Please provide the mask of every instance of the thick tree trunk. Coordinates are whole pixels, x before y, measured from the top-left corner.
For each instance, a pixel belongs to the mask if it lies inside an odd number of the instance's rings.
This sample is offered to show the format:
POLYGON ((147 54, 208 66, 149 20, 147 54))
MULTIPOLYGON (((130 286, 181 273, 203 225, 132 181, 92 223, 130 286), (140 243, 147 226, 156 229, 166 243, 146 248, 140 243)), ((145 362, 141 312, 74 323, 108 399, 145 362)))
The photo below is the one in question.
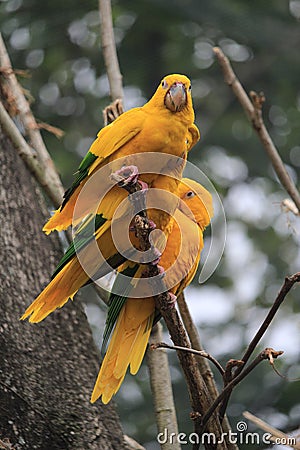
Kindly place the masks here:
POLYGON ((56 236, 47 237, 42 233, 41 228, 47 217, 44 201, 38 187, 8 139, 2 134, 0 130, 0 284, 0 437, 2 441, 9 440, 14 450, 24 449, 53 450, 126 449, 118 418, 112 406, 104 407, 99 400, 95 405, 90 404, 89 399, 99 366, 99 359, 85 315, 78 301, 68 303, 64 308, 54 313, 40 324, 31 324, 19 321, 20 316, 29 304, 46 284, 59 257, 60 249, 56 236))

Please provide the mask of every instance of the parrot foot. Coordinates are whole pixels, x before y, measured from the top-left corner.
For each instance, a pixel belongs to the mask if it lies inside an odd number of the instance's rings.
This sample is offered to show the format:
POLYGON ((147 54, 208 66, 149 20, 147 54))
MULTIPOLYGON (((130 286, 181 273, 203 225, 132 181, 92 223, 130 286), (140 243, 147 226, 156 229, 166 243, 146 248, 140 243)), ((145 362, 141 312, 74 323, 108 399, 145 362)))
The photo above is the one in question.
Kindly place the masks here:
POLYGON ((161 256, 161 252, 155 247, 151 249, 151 255, 153 258, 150 262, 149 259, 149 255, 147 255, 147 258, 143 261, 144 260, 139 261, 141 265, 142 264, 145 264, 153 266, 157 265, 159 263, 161 256))
POLYGON ((148 263, 151 265, 155 265, 157 266, 159 262, 161 257, 161 253, 158 249, 154 247, 153 252, 154 259, 148 263))
POLYGON ((164 267, 157 264, 157 268, 159 273, 158 274, 158 275, 161 279, 165 277, 166 275, 164 267))
POLYGON ((155 229, 156 229, 156 225, 153 220, 148 219, 148 222, 149 228, 151 231, 155 229))
POLYGON ((129 165, 131 166, 124 166, 120 169, 111 174, 110 177, 112 180, 117 182, 120 187, 124 187, 136 185, 139 176, 139 172, 137 167, 133 165, 129 165))
MULTIPOLYGON (((156 225, 153 221, 148 219, 148 228, 149 232, 154 231, 152 230, 156 229, 156 225)), ((136 225, 134 224, 129 226, 129 231, 136 231, 136 225)))
POLYGON ((170 306, 174 306, 177 300, 177 296, 171 292, 169 290, 168 295, 169 293, 169 298, 168 303, 170 306))
POLYGON ((153 264, 149 269, 149 265, 142 273, 142 278, 148 278, 154 276, 159 277, 159 279, 163 279, 165 276, 166 275, 165 270, 163 267, 157 264, 156 267, 158 271, 158 274, 156 275, 150 273, 153 272, 153 264))
POLYGON ((138 184, 140 185, 141 191, 142 191, 146 192, 144 191, 148 190, 148 184, 145 182, 141 180, 138 180, 138 184))

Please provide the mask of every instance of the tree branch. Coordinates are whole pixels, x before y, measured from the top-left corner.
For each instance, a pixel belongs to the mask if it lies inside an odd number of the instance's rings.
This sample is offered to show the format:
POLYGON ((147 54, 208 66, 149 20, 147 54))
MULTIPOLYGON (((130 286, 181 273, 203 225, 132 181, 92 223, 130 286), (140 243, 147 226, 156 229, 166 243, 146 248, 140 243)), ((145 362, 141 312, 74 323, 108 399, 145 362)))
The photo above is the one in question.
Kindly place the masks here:
POLYGON ((4 42, 0 33, 0 56, 1 78, 1 87, 3 96, 7 102, 8 111, 12 117, 18 115, 23 125, 30 144, 33 148, 35 153, 31 151, 25 150, 25 146, 21 142, 21 134, 19 141, 16 137, 16 133, 12 131, 12 126, 8 127, 11 133, 13 133, 8 136, 13 137, 14 146, 18 140, 18 150, 28 166, 31 172, 37 175, 37 179, 53 203, 56 208, 61 204, 64 191, 60 178, 56 170, 53 162, 47 150, 43 141, 36 121, 32 113, 28 102, 25 97, 12 68, 10 60, 4 42))
POLYGON ((116 49, 116 47, 113 28, 111 2, 110 0, 99 0, 100 23, 101 27, 101 45, 110 87, 110 94, 114 102, 103 110, 104 124, 106 125, 110 123, 118 117, 123 111, 123 98, 124 96, 122 82, 122 76, 120 70, 116 49))
POLYGON ((211 416, 215 411, 219 404, 226 398, 228 393, 231 393, 234 387, 238 384, 263 360, 268 359, 272 363, 274 359, 281 355, 284 352, 280 351, 276 351, 271 348, 267 348, 260 353, 239 375, 234 377, 224 388, 220 394, 203 417, 202 422, 202 427, 204 428, 211 416))
POLYGON ((270 159, 274 169, 282 185, 288 193, 294 202, 299 212, 300 209, 300 195, 293 181, 290 177, 272 140, 266 128, 262 118, 262 106, 265 99, 262 93, 259 95, 252 91, 250 93, 251 101, 233 70, 228 59, 219 47, 215 47, 214 52, 222 69, 225 81, 231 88, 244 110, 255 131, 256 131, 262 143, 264 148, 270 159))
MULTIPOLYGON (((188 307, 187 303, 183 292, 178 297, 177 301, 182 319, 190 340, 192 348, 200 351, 204 350, 201 343, 198 331, 194 323, 188 307)), ((218 397, 219 393, 215 382, 213 373, 211 369, 208 361, 206 358, 198 357, 196 356, 197 363, 201 374, 207 387, 212 400, 213 401, 218 397)), ((228 450, 238 450, 238 446, 232 440, 228 438, 231 432, 231 427, 229 421, 225 415, 222 422, 222 427, 224 434, 226 433, 225 439, 227 444, 228 450)))
MULTIPOLYGON (((173 436, 178 436, 178 427, 173 395, 171 379, 169 370, 167 352, 163 349, 160 351, 156 352, 152 350, 152 344, 162 339, 162 326, 159 321, 153 328, 150 336, 149 343, 150 346, 147 352, 147 361, 150 375, 151 391, 154 395, 153 400, 156 418, 158 433, 164 433, 167 428, 169 434, 174 433, 173 436)), ((180 444, 175 439, 172 443, 167 441, 167 442, 161 444, 161 450, 180 450, 180 444)))
POLYGON ((273 427, 261 419, 259 418, 247 411, 246 411, 242 413, 244 417, 254 423, 257 427, 270 434, 269 440, 275 442, 275 439, 278 438, 282 440, 282 444, 288 445, 289 446, 295 449, 300 449, 300 443, 296 441, 296 437, 294 438, 273 427), (293 445, 291 439, 294 439, 295 443, 293 445))
POLYGON ((182 351, 194 354, 203 358, 207 359, 213 363, 220 373, 223 378, 224 374, 224 370, 220 363, 211 355, 205 351, 203 350, 196 350, 192 348, 181 347, 179 346, 174 346, 167 344, 163 342, 156 342, 158 343, 153 343, 151 347, 152 347, 153 350, 161 348, 165 348, 178 351, 182 351))
POLYGON ((270 325, 281 304, 282 304, 286 297, 289 292, 295 283, 300 283, 300 272, 291 275, 286 277, 284 283, 279 292, 268 314, 257 332, 254 337, 251 341, 245 353, 242 358, 242 361, 246 364, 253 352, 259 342, 265 333, 267 329, 270 325))
MULTIPOLYGON (((201 436, 201 418, 209 408, 211 403, 211 399, 204 381, 199 372, 195 356, 189 352, 176 351, 184 374, 189 393, 190 401, 192 408, 191 417, 194 422, 195 433, 201 436)), ((154 296, 155 305, 165 322, 172 340, 176 346, 190 348, 190 343, 178 313, 163 280, 160 274, 157 264, 151 263, 146 265, 148 277, 157 277, 156 282, 160 293, 154 296)), ((145 202, 143 198, 145 191, 141 191, 142 195, 138 196, 135 206, 135 210, 140 211, 134 218, 136 236, 139 240, 139 245, 142 251, 147 250, 151 248, 151 243, 149 237, 152 229, 147 216, 147 212, 144 208, 145 202), (139 218, 143 220, 135 220, 139 218)), ((217 441, 222 437, 222 428, 216 415, 208 424, 209 431, 217 437, 217 441)), ((120 180, 119 186, 125 188, 130 194, 140 189, 137 183, 129 185, 120 180)), ((112 175, 114 179, 119 181, 120 173, 129 173, 128 167, 124 167, 112 175)), ((194 444, 192 449, 196 450, 199 448, 199 444, 194 444)), ((223 445, 222 449, 227 449, 227 445, 223 445)), ((219 448, 218 446, 213 448, 219 448)))
POLYGON ((52 183, 52 176, 48 176, 48 173, 44 166, 44 162, 39 160, 38 155, 39 151, 36 151, 29 146, 26 141, 20 133, 17 127, 9 115, 1 102, 0 103, 0 124, 5 134, 9 137, 21 158, 23 159, 29 169, 48 196, 57 206, 60 204, 59 199, 62 199, 61 189, 57 190, 58 184, 55 187, 52 183))
MULTIPOLYGON (((285 278, 284 283, 279 292, 270 310, 262 324, 248 346, 241 360, 244 364, 238 367, 237 368, 233 376, 236 377, 244 370, 245 366, 257 345, 265 333, 278 310, 280 306, 295 283, 300 282, 300 271, 291 276, 285 278)), ((227 406, 231 393, 231 391, 229 390, 220 409, 220 416, 223 417, 225 413, 227 406)))

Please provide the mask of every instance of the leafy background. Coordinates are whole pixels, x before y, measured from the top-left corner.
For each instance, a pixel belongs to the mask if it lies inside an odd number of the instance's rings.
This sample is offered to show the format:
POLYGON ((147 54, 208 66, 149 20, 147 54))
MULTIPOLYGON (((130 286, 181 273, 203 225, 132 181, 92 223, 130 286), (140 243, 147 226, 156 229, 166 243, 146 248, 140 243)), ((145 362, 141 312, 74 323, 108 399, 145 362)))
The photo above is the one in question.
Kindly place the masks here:
MULTIPOLYGON (((261 145, 228 87, 224 85, 221 71, 213 56, 212 47, 218 44, 230 59, 245 89, 265 92, 264 120, 292 178, 299 183, 300 151, 300 93, 299 89, 300 1, 271 0, 267 1, 165 0, 115 0, 113 4, 114 27, 124 85, 126 109, 143 104, 152 94, 162 76, 171 72, 186 73, 192 80, 196 121, 201 131, 201 140, 190 155, 190 160, 204 171, 213 183, 222 199, 227 219, 227 239, 224 255, 214 275, 202 287, 195 281, 186 294, 205 348, 224 363, 229 358, 238 358, 265 316, 276 295, 285 275, 298 271, 300 266, 299 237, 299 220, 281 210, 280 203, 286 196, 277 179, 261 145)), ((33 111, 39 120, 61 128, 65 133, 61 141, 47 132, 42 133, 66 187, 70 184, 74 172, 102 124, 102 110, 109 102, 109 90, 100 45, 98 2, 73 0, 42 2, 35 0, 1 0, 0 5, 0 27, 15 68, 28 70, 28 76, 21 80, 31 99, 33 111)), ((234 392, 228 411, 233 426, 242 419, 242 412, 247 409, 275 426, 287 431, 299 427, 300 414, 299 382, 279 378, 265 362, 259 366, 234 392)), ((155 424, 147 368, 145 363, 136 377, 128 376, 116 399, 126 432, 134 437, 149 450, 157 449, 155 424)), ((299 289, 292 290, 260 345, 285 350, 285 355, 275 363, 279 370, 292 380, 300 377, 299 330, 300 318, 299 289)), ((169 353, 180 431, 188 433, 192 429, 189 419, 190 409, 184 383, 175 355, 169 353)), ((96 339, 100 342, 105 312, 98 300, 87 289, 86 308, 96 339)))

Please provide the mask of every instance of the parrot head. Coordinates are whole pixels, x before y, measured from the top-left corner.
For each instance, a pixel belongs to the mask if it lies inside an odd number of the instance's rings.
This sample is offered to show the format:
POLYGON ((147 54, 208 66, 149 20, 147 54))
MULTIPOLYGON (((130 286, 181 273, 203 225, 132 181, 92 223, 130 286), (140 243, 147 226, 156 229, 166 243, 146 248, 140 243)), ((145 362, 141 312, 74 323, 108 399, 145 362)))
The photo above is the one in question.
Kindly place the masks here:
POLYGON ((167 109, 173 113, 177 113, 182 111, 187 108, 192 108, 191 86, 191 82, 185 75, 177 74, 171 74, 173 75, 168 75, 163 78, 155 93, 149 103, 155 104, 159 106, 164 105, 167 109))
POLYGON ((212 218, 214 213, 213 209, 212 196, 203 186, 191 179, 183 178, 179 186, 178 194, 180 198, 180 203, 179 208, 183 213, 189 217, 194 221, 203 229, 209 224, 212 218))

